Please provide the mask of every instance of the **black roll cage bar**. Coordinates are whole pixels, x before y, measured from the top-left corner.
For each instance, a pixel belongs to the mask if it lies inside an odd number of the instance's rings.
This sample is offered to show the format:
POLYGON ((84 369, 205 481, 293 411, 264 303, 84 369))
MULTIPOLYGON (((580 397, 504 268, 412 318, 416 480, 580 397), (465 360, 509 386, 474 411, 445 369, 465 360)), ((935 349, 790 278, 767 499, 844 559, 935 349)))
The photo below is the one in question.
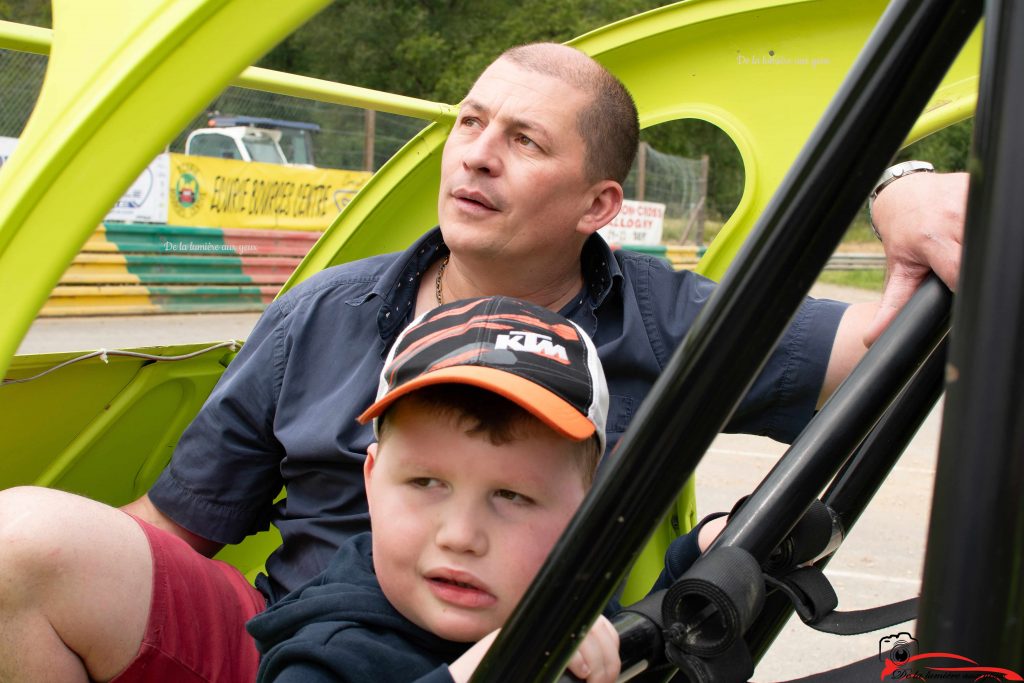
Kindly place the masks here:
MULTIPOLYGON (((1024 7, 1018 0, 988 0, 963 263, 945 363, 950 295, 934 277, 922 289, 739 511, 704 558, 725 548, 742 548, 761 561, 783 540, 820 492, 846 532, 855 522, 942 391, 947 393, 918 624, 918 639, 931 650, 950 652, 1019 670, 1024 664, 1024 491, 1024 356, 1016 349, 1024 333, 1024 136, 1013 128, 1024 109, 1024 7)), ((894 0, 714 295, 678 349, 622 439, 614 460, 580 509, 473 677, 473 681, 553 681, 561 677, 577 639, 604 609, 646 541, 752 382, 884 167, 889 163, 982 14, 982 0, 894 0)), ((743 636, 756 663, 792 612, 792 605, 774 592, 743 636)), ((650 627, 629 613, 615 622, 622 641, 623 670, 644 668, 650 627)))

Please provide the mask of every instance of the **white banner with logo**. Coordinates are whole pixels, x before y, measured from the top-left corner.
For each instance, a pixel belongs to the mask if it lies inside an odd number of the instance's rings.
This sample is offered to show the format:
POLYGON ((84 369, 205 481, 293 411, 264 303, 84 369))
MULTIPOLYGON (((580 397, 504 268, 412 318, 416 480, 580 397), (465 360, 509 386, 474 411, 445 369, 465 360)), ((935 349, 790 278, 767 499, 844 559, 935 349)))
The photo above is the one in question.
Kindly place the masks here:
MULTIPOLYGON (((157 223, 166 224, 168 215, 169 175, 170 163, 168 154, 161 154, 155 158, 139 176, 106 216, 105 220, 124 222, 157 223)), ((0 137, 0 168, 4 165, 14 150, 18 142, 18 138, 0 137)))
POLYGON ((106 216, 104 220, 133 223, 155 223, 166 224, 168 216, 169 181, 170 169, 169 155, 165 153, 157 156, 134 182, 106 216))
POLYGON ((624 200, 623 205, 619 213, 613 221, 603 228, 599 232, 609 244, 623 244, 656 245, 661 244, 666 205, 660 203, 631 200, 624 200))
POLYGON ((0 136, 0 167, 2 167, 7 161, 14 149, 17 143, 17 138, 4 137, 0 136))

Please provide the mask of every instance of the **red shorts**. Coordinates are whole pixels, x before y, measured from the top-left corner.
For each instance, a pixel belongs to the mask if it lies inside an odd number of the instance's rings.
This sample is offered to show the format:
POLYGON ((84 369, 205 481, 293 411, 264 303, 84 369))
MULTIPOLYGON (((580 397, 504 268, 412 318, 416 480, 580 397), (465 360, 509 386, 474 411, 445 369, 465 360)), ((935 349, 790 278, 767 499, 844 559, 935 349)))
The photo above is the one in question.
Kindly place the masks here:
POLYGON ((243 627, 248 620, 265 609, 265 600, 237 569, 221 561, 209 559, 196 552, 183 540, 136 518, 148 539, 153 560, 153 590, 147 627, 139 651, 128 667, 112 680, 118 683, 139 681, 210 682, 253 682, 256 677, 259 657, 253 640, 243 627))

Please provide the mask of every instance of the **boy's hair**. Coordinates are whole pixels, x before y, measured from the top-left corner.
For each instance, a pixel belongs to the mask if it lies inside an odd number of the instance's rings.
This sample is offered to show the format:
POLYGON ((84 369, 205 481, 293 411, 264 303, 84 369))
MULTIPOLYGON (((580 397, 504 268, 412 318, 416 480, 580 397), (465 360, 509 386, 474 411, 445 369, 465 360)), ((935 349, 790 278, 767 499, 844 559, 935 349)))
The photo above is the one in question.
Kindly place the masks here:
MULTIPOLYGON (((378 424, 378 439, 383 444, 391 427, 389 416, 393 416, 395 407, 414 405, 439 417, 450 418, 470 435, 485 438, 492 444, 498 446, 514 442, 527 436, 539 429, 550 429, 533 415, 516 404, 490 391, 468 385, 442 384, 422 388, 402 398, 380 416, 378 424)), ((572 452, 583 479, 584 488, 589 489, 593 482, 599 460, 602 454, 598 441, 594 436, 582 441, 565 440, 567 451, 572 452)))

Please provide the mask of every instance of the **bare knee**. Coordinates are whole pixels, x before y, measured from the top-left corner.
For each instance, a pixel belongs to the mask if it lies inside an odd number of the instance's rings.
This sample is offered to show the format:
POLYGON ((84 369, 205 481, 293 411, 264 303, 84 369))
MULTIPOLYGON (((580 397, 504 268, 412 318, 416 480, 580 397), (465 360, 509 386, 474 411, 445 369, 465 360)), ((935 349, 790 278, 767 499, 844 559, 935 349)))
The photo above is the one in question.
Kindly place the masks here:
POLYGON ((105 508, 116 514, 121 514, 99 503, 69 493, 38 487, 25 486, 0 491, 0 546, 4 551, 0 556, 0 595, 4 596, 3 605, 9 610, 14 604, 42 600, 48 587, 63 577, 71 576, 78 558, 89 552, 93 541, 87 530, 92 523, 89 519, 105 508))
MULTIPOLYGON (((146 626, 152 587, 152 561, 148 541, 141 527, 124 512, 93 500, 55 490, 27 487, 0 491, 0 586, 0 623, 44 624, 38 632, 55 636, 53 651, 73 653, 95 679, 108 679, 123 668, 137 651, 146 626)), ((0 628, 0 660, 4 653, 4 633, 0 628)), ((18 641, 8 632, 7 646, 18 641)))

